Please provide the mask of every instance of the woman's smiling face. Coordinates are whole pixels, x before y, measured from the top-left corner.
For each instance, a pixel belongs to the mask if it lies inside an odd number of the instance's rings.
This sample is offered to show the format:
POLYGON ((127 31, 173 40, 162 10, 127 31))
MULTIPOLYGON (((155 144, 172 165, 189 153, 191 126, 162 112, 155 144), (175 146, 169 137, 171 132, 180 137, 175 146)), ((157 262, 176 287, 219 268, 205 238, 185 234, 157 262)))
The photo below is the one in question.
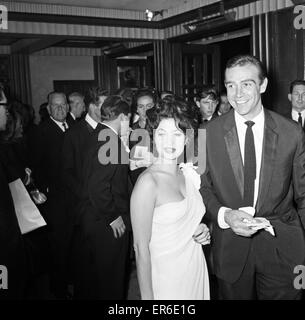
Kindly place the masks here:
POLYGON ((182 130, 178 128, 176 122, 172 117, 167 119, 163 119, 160 123, 156 130, 154 135, 154 139, 159 158, 164 160, 171 161, 176 160, 182 153, 184 149, 186 137, 182 130))

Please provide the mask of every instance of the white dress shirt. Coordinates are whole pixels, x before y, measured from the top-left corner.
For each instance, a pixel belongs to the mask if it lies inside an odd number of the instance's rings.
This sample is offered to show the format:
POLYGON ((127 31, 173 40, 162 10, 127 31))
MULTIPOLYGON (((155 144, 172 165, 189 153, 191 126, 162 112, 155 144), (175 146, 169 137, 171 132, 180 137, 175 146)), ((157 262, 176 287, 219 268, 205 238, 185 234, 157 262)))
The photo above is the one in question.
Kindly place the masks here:
POLYGON ((207 118, 202 118, 202 121, 206 120, 209 121, 211 120, 213 115, 212 115, 207 118))
MULTIPOLYGON (((256 159, 256 177, 254 185, 254 199, 253 208, 255 208, 258 196, 260 176, 261 162, 262 158, 263 144, 264 133, 265 117, 263 107, 261 111, 252 121, 255 123, 252 127, 253 134, 254 138, 255 151, 256 159)), ((244 156, 245 138, 247 127, 248 126, 244 123, 248 120, 245 119, 234 110, 234 114, 237 131, 240 149, 241 151, 242 162, 244 163, 244 156)), ((218 223, 220 227, 224 229, 230 227, 224 220, 224 214, 226 210, 231 208, 224 207, 220 207, 218 214, 218 223)))
POLYGON ((62 131, 64 132, 66 131, 64 127, 64 123, 66 127, 67 130, 69 128, 68 123, 67 125, 66 121, 62 122, 56 120, 51 116, 50 115, 51 120, 55 122, 62 131))
POLYGON ((75 116, 71 111, 70 114, 74 121, 75 119, 76 121, 76 117, 75 116))
POLYGON ((85 119, 85 120, 93 129, 97 129, 96 128, 98 124, 98 122, 96 122, 87 112, 85 119))
MULTIPOLYGON (((297 122, 298 122, 299 114, 299 112, 294 109, 292 109, 292 119, 297 122)), ((305 112, 305 110, 303 110, 301 111, 302 123, 302 127, 304 126, 305 112)))

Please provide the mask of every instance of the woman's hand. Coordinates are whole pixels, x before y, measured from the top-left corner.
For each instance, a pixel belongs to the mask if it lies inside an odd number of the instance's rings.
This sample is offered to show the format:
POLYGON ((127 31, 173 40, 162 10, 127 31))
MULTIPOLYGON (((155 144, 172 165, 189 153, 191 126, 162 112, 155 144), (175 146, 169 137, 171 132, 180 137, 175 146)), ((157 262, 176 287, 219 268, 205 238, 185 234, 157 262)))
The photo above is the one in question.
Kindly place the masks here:
POLYGON ((210 244, 210 233, 208 228, 205 224, 201 223, 202 224, 199 224, 193 236, 194 241, 202 245, 210 244))

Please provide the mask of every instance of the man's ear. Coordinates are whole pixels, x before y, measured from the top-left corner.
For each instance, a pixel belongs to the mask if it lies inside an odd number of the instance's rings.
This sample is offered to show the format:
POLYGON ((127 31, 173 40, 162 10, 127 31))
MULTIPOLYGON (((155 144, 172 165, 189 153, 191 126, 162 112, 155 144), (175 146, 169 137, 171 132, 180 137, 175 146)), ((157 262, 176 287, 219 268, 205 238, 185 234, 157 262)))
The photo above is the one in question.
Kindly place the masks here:
POLYGON ((291 103, 292 99, 292 96, 290 92, 288 95, 288 99, 291 103))
POLYGON ((49 114, 51 114, 50 109, 50 105, 48 104, 46 108, 47 108, 49 114))
POLYGON ((268 79, 269 78, 265 77, 261 85, 260 86, 260 92, 261 94, 265 92, 268 84, 268 79))
POLYGON ((195 101, 195 102, 198 108, 200 108, 200 101, 196 100, 195 101))

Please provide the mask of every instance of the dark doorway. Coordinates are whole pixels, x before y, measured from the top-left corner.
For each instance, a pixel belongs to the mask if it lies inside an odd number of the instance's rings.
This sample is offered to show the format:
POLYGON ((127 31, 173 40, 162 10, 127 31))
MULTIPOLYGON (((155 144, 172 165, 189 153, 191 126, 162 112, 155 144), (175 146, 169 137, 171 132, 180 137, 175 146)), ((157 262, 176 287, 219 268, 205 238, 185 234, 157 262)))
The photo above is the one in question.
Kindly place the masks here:
POLYGON ((220 58, 221 81, 220 79, 221 86, 220 90, 224 90, 224 73, 226 64, 229 59, 237 55, 242 54, 251 54, 251 44, 250 36, 244 36, 246 37, 235 38, 237 39, 232 39, 224 41, 218 43, 220 47, 220 53, 221 51, 220 58))

